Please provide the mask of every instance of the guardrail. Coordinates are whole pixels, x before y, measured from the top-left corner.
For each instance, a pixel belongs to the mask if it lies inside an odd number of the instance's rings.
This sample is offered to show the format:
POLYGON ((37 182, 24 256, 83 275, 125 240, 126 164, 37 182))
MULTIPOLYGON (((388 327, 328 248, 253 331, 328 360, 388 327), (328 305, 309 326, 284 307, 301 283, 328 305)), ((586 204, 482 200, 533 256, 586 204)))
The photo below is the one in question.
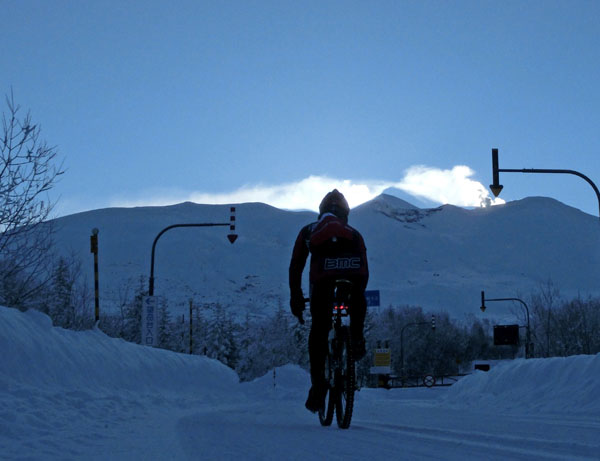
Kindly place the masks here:
POLYGON ((423 374, 425 375, 405 376, 405 377, 393 375, 378 375, 377 383, 377 387, 381 387, 389 389, 394 388, 434 387, 450 386, 455 383, 460 379, 469 374, 460 374, 435 376, 430 374, 423 374))

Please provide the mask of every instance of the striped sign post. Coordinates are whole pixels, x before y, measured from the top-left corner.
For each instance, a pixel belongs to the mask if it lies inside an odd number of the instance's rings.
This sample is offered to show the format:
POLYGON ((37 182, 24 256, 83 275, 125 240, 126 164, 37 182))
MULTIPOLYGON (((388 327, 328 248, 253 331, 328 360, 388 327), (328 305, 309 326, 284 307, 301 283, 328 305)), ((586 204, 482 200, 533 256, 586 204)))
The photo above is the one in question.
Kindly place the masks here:
POLYGON ((232 245, 236 240, 237 238, 237 234, 235 232, 236 223, 236 219, 235 215, 236 209, 235 207, 231 207, 230 210, 231 215, 230 218, 230 234, 226 235, 232 245))

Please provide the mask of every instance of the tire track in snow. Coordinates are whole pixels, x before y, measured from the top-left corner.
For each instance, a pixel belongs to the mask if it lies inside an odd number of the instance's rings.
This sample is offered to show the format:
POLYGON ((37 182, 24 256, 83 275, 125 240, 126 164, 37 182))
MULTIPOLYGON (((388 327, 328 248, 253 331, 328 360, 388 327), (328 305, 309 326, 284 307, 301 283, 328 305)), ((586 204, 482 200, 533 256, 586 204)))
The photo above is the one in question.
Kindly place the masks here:
MULTIPOLYGON (((505 458, 509 454, 513 456, 517 455, 527 459, 542 459, 597 460, 600 449, 600 445, 594 445, 560 441, 548 439, 522 437, 510 434, 503 435, 481 432, 464 431, 417 426, 400 425, 360 420, 355 423, 360 424, 363 429, 403 434, 423 440, 454 444, 476 448, 482 448, 488 451, 490 456, 498 455, 499 458, 505 458)), ((433 450, 439 454, 439 445, 433 450)), ((514 422, 516 427, 519 422, 514 422)))

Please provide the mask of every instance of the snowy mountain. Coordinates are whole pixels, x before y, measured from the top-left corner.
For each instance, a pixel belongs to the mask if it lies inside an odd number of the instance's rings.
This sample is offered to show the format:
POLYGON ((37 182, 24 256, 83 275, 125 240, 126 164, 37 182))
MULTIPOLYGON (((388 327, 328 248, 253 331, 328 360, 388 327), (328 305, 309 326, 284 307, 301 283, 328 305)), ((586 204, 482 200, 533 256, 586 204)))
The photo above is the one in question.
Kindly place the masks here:
POLYGON ((530 460, 534 459, 597 460, 600 447, 598 436, 600 409, 600 355, 509 361, 463 378, 451 387, 384 389, 362 389, 356 396, 351 428, 321 427, 316 416, 306 411, 303 405, 310 382, 309 374, 297 366, 285 365, 250 383, 239 383, 234 372, 219 362, 199 355, 186 355, 138 345, 106 336, 100 329, 79 332, 53 327, 50 318, 37 311, 21 311, 0 307, 0 458, 8 460, 122 460, 141 459, 164 460, 205 460, 442 459, 530 460))
MULTIPOLYGON (((548 198, 529 198, 494 207, 468 210, 449 205, 436 208, 422 209, 391 195, 382 195, 350 211, 350 223, 363 234, 367 246, 371 276, 368 289, 381 290, 381 305, 418 305, 431 310, 443 309, 457 316, 478 310, 480 291, 484 289, 490 297, 525 297, 550 280, 566 296, 600 294, 597 275, 600 264, 600 226, 597 218, 548 198)), ((237 310, 242 316, 247 311, 259 315, 271 312, 279 305, 288 306, 287 274, 291 250, 299 229, 316 218, 316 213, 286 211, 259 203, 236 204, 238 240, 232 245, 226 240, 227 227, 173 229, 164 234, 157 243, 155 266, 155 295, 167 297, 174 309, 183 308, 192 297, 195 303, 219 302, 237 310)), ((176 223, 229 223, 229 206, 186 203, 171 206, 102 209, 55 219, 57 250, 66 255, 73 254, 81 260, 89 285, 93 286, 93 265, 89 247, 91 228, 99 228, 99 252, 101 309, 113 309, 138 285, 141 276, 147 286, 153 240, 162 229, 176 223)))

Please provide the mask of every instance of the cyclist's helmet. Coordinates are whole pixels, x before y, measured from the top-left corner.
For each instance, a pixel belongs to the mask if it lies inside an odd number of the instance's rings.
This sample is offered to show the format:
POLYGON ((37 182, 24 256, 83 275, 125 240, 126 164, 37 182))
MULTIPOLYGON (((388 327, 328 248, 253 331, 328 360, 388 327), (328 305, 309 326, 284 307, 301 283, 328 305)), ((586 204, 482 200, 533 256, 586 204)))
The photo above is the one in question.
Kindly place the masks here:
POLYGON ((331 213, 347 223, 349 212, 350 211, 348 203, 345 198, 343 194, 336 189, 328 193, 323 199, 319 207, 319 212, 321 217, 325 213, 331 213))

